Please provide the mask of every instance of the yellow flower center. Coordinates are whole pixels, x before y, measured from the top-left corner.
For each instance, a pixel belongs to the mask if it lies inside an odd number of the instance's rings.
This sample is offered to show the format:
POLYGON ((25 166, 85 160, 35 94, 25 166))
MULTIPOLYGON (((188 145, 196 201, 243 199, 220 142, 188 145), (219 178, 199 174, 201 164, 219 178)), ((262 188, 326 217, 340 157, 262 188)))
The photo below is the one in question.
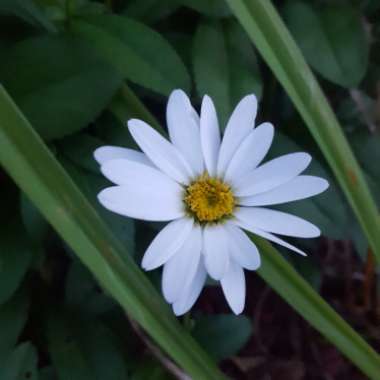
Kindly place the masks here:
POLYGON ((193 215, 199 222, 203 223, 212 222, 216 222, 224 218, 231 216, 235 205, 235 200, 232 192, 230 186, 226 184, 219 179, 210 177, 206 174, 204 174, 187 187, 184 199, 186 205, 189 213, 193 215))

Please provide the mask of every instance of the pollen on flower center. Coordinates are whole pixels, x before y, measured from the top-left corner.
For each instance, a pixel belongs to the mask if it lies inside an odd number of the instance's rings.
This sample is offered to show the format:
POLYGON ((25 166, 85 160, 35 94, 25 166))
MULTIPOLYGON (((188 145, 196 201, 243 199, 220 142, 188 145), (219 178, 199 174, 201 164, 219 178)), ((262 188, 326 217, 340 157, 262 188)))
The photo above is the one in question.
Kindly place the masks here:
POLYGON ((212 178, 205 174, 201 176, 195 181, 187 187, 184 198, 184 201, 187 207, 189 213, 193 215, 199 222, 207 223, 208 222, 216 222, 232 214, 235 204, 235 200, 232 192, 230 186, 221 181, 220 179, 212 178))

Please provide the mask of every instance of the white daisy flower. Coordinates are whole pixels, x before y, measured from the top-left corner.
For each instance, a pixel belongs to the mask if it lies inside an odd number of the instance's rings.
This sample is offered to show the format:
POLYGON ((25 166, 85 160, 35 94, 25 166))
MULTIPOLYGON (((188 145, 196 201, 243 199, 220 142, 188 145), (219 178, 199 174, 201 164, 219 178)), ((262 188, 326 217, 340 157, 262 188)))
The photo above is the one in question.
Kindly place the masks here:
POLYGON ((277 158, 260 165, 271 145, 275 128, 269 123, 264 123, 254 128, 257 109, 257 101, 254 95, 244 96, 231 115, 222 140, 213 101, 207 95, 203 98, 200 115, 195 111, 185 93, 176 89, 169 97, 167 108, 167 123, 170 142, 143 121, 134 119, 128 121, 129 131, 142 151, 110 146, 103 146, 95 151, 95 158, 100 163, 102 172, 115 186, 104 189, 98 196, 100 203, 109 210, 125 216, 148 221, 164 221, 169 222, 150 244, 142 260, 142 267, 147 271, 163 266, 162 289, 165 299, 171 304, 176 315, 182 315, 192 307, 204 286, 207 275, 220 282, 227 301, 234 313, 238 314, 243 311, 246 292, 244 270, 256 270, 260 265, 260 255, 256 246, 246 234, 244 229, 305 256, 304 252, 275 235, 309 238, 320 236, 320 230, 309 222, 293 215, 263 207, 307 198, 327 190, 328 182, 322 178, 300 174, 310 165, 311 157, 306 153, 291 153, 277 158))

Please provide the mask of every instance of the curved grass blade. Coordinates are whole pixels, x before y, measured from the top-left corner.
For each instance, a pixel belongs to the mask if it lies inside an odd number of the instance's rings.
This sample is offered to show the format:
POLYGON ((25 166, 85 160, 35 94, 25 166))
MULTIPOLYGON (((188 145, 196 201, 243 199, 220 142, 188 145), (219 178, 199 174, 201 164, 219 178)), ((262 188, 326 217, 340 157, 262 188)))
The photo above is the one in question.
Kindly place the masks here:
POLYGON ((2 86, 0 86, 0 162, 19 186, 25 192, 53 226, 95 276, 100 283, 120 304, 159 344, 165 351, 195 379, 225 379, 211 360, 193 339, 180 325, 164 302, 130 256, 122 255, 129 260, 128 266, 124 263, 119 252, 125 249, 105 225, 27 121, 7 94, 2 86))
POLYGON ((379 263, 380 263, 380 220, 376 206, 366 183, 362 172, 335 116, 313 74, 304 59, 300 51, 270 0, 226 0, 235 15, 245 29, 252 41, 287 92, 301 115, 333 171, 357 217, 379 263))

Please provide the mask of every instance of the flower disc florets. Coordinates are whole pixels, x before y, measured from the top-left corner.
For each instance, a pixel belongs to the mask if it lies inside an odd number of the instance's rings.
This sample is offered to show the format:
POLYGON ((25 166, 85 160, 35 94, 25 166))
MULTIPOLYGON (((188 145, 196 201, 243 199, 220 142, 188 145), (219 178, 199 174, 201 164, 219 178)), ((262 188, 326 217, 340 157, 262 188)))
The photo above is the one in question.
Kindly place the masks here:
POLYGON ((219 179, 210 177, 208 174, 204 174, 188 186, 185 193, 184 200, 188 211, 199 223, 213 223, 218 222, 232 215, 235 205, 235 200, 230 186, 219 179))

